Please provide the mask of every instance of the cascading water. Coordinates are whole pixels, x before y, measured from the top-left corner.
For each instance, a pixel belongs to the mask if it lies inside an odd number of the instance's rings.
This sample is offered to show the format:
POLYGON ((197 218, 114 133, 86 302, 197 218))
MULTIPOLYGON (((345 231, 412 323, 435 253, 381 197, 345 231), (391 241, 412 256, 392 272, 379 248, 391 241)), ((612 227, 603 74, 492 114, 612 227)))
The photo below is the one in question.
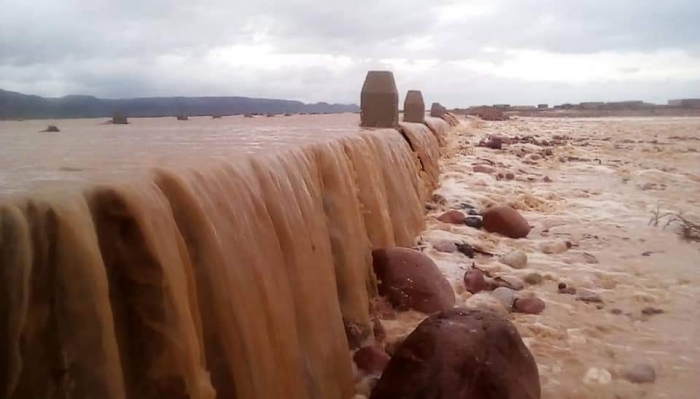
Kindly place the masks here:
MULTIPOLYGON (((200 121, 195 118, 169 136, 145 119, 142 126, 89 128, 89 121, 63 122, 61 138, 51 137, 55 159, 36 159, 39 169, 25 170, 35 154, 5 158, 0 180, 6 189, 0 197, 0 332, 0 391, 3 398, 289 398, 346 399, 354 394, 347 333, 362 341, 371 335, 369 302, 376 294, 376 282, 371 269, 371 248, 413 245, 414 237, 424 227, 423 202, 437 183, 438 140, 428 127, 417 124, 402 124, 402 133, 392 129, 358 130, 352 116, 316 117, 326 125, 308 128, 308 119, 290 117, 261 143, 267 126, 248 120, 216 128, 225 134, 219 141, 209 126, 198 140, 189 136, 200 121), (252 133, 237 141, 230 138, 248 124, 252 133), (118 160, 103 156, 112 151, 118 160)), ((6 143, 23 143, 20 129, 5 134, 6 143)))

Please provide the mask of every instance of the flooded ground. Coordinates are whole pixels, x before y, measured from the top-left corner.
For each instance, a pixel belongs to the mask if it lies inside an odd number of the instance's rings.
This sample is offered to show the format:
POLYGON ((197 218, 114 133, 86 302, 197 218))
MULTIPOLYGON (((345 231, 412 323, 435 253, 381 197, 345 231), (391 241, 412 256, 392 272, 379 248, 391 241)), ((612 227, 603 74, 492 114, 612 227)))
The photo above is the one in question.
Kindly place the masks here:
POLYGON ((245 118, 237 115, 214 120, 210 117, 192 117, 187 121, 178 121, 175 117, 153 118, 131 118, 128 125, 113 125, 105 119, 6 121, 0 123, 0 193, 45 189, 60 180, 61 188, 70 183, 91 182, 103 182, 114 177, 119 178, 142 172, 152 166, 166 167, 220 160, 228 161, 243 154, 270 153, 296 145, 355 135, 359 130, 359 115, 351 114, 305 115, 245 118), (56 125, 61 131, 57 133, 42 132, 49 125, 56 125))
MULTIPOLYGON (((520 119, 504 122, 485 122, 473 120, 453 138, 442 166, 441 188, 437 191, 447 202, 428 215, 428 227, 422 236, 426 253, 433 258, 455 288, 459 305, 475 306, 480 300, 464 290, 463 274, 472 263, 494 276, 514 276, 522 279, 536 272, 544 278, 540 284, 527 285, 518 296, 536 296, 544 300, 547 308, 539 315, 511 314, 512 318, 538 362, 544 399, 583 398, 697 398, 700 391, 700 244, 681 241, 675 224, 664 228, 665 218, 657 226, 649 225, 654 211, 680 213, 697 222, 700 210, 700 118, 577 119, 520 119), (507 203, 521 211, 533 227, 527 239, 513 240, 468 227, 441 223, 434 218, 447 209, 458 209, 468 203, 481 210, 498 203, 507 203), (530 136, 557 143, 551 155, 544 153, 546 147, 527 143, 504 145, 502 151, 475 146, 486 135, 530 136), (440 253, 431 246, 443 240, 464 242, 496 256, 477 255, 473 261, 460 253, 440 253), (656 383, 634 384, 621 377, 625 368, 639 363, 652 365, 656 372, 656 383), (559 294, 559 283, 599 293, 603 304, 579 302, 575 295, 559 294), (520 271, 500 263, 497 256, 516 249, 527 253, 528 266, 520 271), (494 173, 474 173, 474 164, 496 168, 494 173), (508 171, 515 175, 512 181, 504 177, 508 171)), ((392 337, 407 333, 422 317, 413 312, 385 322, 392 337)))

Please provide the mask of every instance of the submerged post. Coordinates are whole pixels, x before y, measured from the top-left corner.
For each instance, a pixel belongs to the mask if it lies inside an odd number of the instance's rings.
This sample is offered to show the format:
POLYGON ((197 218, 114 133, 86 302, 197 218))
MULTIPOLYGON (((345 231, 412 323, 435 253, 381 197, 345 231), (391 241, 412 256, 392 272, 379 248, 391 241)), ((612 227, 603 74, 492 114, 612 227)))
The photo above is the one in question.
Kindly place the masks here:
POLYGON ((389 71, 368 71, 361 93, 361 126, 366 127, 384 127, 389 128, 398 126, 398 93, 394 78, 393 73, 389 71))
POLYGON ((446 112, 446 108, 444 107, 439 103, 435 102, 436 103, 432 103, 430 115, 432 117, 436 117, 441 118, 444 114, 446 112))
POLYGON ((409 90, 406 96, 404 104, 404 115, 403 119, 405 123, 406 122, 423 123, 425 119, 425 105, 421 91, 415 90, 409 90))
POLYGON ((122 112, 118 111, 117 111, 113 113, 112 124, 114 124, 123 125, 128 124, 127 118, 122 112))

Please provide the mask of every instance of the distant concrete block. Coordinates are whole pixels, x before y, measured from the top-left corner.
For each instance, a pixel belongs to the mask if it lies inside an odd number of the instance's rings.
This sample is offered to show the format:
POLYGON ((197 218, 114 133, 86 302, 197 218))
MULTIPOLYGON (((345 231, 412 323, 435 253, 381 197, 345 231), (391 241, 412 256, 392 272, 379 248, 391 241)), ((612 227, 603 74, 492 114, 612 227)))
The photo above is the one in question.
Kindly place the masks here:
POLYGON ((361 126, 366 127, 379 127, 388 128, 398 126, 398 93, 394 78, 393 73, 389 71, 368 71, 361 93, 361 126))
POLYGON ((123 113, 119 112, 114 112, 112 120, 112 124, 123 125, 128 124, 127 118, 123 113))
POLYGON ((421 91, 415 90, 409 90, 406 96, 404 104, 404 115, 403 120, 406 122, 423 123, 425 119, 425 105, 421 91))
POLYGON ((445 113, 446 112, 446 108, 439 103, 435 102, 436 103, 432 103, 431 108, 430 116, 432 117, 436 117, 441 118, 445 113))

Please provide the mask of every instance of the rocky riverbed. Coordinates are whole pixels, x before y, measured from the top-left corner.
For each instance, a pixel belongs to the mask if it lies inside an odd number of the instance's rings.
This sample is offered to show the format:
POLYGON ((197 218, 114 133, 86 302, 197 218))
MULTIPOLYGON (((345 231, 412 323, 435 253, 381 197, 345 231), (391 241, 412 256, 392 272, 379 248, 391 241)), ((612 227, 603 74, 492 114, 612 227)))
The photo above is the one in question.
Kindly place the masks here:
MULTIPOLYGON (((449 140, 442 166, 441 187, 430 202, 427 227, 416 247, 432 259, 453 288, 457 306, 495 311, 512 321, 536 360, 543 398, 695 398, 700 390, 700 341, 700 243, 685 239, 679 222, 666 223, 678 214, 691 221, 700 222, 700 118, 539 119, 525 118, 491 123, 471 118, 449 140), (497 217, 484 215, 498 206, 510 207, 497 217), (531 228, 524 239, 522 220, 511 221, 520 214, 531 228)), ((376 312, 388 353, 427 316, 416 311, 395 311, 387 308, 376 312)), ((358 394, 366 396, 374 381, 365 377, 358 385, 358 394)))

